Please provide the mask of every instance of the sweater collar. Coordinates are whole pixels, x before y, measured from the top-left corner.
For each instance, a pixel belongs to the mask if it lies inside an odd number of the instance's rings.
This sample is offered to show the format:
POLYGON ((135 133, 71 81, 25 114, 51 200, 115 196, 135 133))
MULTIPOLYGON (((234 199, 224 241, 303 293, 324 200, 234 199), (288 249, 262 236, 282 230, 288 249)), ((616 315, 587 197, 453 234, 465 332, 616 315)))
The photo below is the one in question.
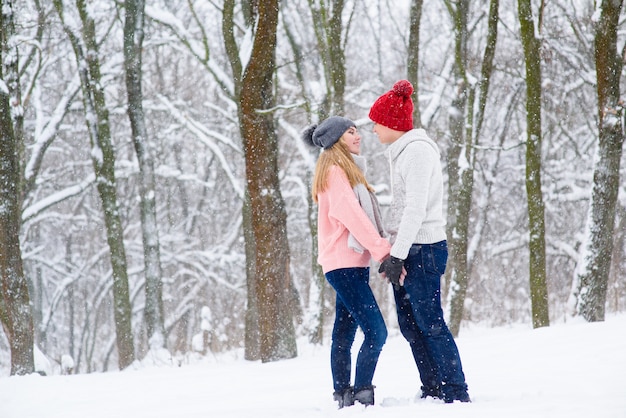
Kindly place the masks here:
POLYGON ((390 160, 395 160, 404 149, 411 143, 420 141, 424 142, 428 144, 435 150, 438 155, 440 155, 439 149, 435 142, 429 137, 424 129, 419 128, 408 131, 394 142, 390 144, 385 153, 390 160))

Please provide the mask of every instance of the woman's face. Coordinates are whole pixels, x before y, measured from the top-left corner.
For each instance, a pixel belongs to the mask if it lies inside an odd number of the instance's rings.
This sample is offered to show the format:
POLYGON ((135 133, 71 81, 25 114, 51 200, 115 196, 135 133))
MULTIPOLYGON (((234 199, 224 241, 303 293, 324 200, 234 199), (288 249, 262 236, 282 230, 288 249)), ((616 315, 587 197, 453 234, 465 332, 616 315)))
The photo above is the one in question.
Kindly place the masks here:
POLYGON ((346 145, 351 153, 358 155, 360 154, 361 138, 356 127, 351 127, 342 135, 341 139, 346 145))

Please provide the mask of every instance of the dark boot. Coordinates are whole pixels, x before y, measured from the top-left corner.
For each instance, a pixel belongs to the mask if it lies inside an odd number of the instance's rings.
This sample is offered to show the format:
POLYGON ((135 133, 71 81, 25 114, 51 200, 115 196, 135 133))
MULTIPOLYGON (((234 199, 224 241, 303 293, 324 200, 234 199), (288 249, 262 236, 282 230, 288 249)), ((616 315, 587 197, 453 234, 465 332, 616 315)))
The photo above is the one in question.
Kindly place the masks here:
POLYGON ((375 401, 374 400, 374 386, 367 386, 354 391, 354 400, 357 401, 366 406, 374 405, 375 401))
POLYGON ((443 398, 445 403, 452 403, 456 401, 467 403, 472 402, 465 387, 450 387, 446 385, 443 391, 443 398))
POLYGON ((443 399, 443 396, 439 387, 429 387, 421 386, 421 393, 420 398, 422 399, 426 399, 427 397, 431 397, 435 399, 443 399))
POLYGON ((350 406, 354 405, 354 395, 352 386, 340 391, 335 391, 333 394, 333 399, 338 402, 339 409, 350 406))

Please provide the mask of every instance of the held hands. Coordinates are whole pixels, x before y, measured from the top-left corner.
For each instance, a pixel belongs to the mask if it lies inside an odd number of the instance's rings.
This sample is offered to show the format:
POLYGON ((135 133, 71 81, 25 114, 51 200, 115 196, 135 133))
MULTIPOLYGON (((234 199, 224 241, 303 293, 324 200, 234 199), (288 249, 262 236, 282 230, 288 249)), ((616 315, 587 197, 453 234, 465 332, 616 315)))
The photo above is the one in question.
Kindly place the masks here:
POLYGON ((397 258, 391 255, 382 261, 378 271, 380 273, 390 281, 396 289, 400 286, 402 286, 406 275, 406 271, 404 268, 404 260, 397 258))

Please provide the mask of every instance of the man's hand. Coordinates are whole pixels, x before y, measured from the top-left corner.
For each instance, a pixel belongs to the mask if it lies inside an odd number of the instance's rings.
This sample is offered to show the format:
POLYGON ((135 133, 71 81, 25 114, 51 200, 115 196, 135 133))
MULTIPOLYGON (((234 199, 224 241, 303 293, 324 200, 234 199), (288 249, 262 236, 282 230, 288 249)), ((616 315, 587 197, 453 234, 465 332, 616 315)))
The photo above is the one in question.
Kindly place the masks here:
POLYGON ((391 256, 383 260, 378 271, 385 277, 397 288, 402 285, 401 280, 401 276, 403 280, 406 273, 403 267, 404 264, 404 260, 391 256))

